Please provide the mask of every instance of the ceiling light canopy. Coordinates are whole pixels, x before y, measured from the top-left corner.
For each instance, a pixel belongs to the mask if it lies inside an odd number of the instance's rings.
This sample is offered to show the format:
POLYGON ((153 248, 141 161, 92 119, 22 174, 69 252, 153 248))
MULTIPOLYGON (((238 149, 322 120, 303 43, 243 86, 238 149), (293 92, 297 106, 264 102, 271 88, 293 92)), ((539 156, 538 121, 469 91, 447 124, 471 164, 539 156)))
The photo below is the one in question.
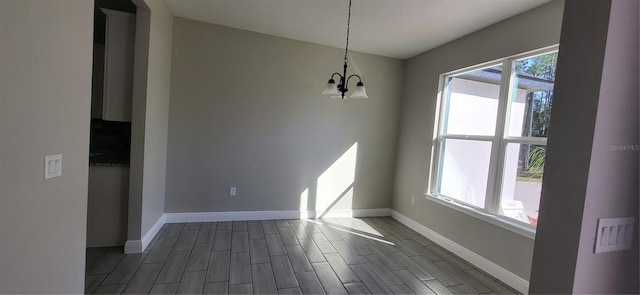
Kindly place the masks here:
POLYGON ((358 82, 356 86, 356 90, 351 94, 350 98, 359 98, 361 99, 368 98, 364 85, 360 76, 355 74, 347 76, 347 65, 348 61, 347 59, 349 40, 349 35, 351 12, 351 0, 349 0, 346 40, 345 53, 344 58, 343 73, 336 72, 332 74, 322 94, 323 95, 331 96, 333 98, 340 98, 344 99, 346 94, 349 90, 347 87, 349 82, 351 78, 356 77, 358 78, 358 82), (340 78, 337 86, 334 79, 336 75, 340 78))

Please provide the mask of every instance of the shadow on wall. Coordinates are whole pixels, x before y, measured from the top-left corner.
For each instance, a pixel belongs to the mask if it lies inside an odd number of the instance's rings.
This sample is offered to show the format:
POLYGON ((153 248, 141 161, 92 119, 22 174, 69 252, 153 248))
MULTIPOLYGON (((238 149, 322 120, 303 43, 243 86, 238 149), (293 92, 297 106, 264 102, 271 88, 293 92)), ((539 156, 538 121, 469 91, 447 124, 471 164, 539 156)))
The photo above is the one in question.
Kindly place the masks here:
POLYGON ((312 186, 303 190, 300 195, 300 213, 302 218, 323 218, 334 208, 337 214, 344 215, 342 214, 350 215, 351 211, 343 211, 352 209, 355 183, 356 168, 358 148, 358 143, 356 142, 345 152, 328 168, 318 177, 312 186))

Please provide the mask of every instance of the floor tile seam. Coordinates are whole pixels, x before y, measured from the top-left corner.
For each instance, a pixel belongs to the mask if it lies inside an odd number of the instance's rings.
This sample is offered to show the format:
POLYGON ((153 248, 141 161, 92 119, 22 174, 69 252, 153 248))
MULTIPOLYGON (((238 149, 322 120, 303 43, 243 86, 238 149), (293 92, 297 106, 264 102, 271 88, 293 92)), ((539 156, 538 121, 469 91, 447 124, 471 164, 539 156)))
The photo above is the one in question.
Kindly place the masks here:
MULTIPOLYGON (((160 271, 158 273, 155 277, 153 281, 152 287, 157 284, 157 281, 160 274, 164 268, 166 263, 169 258, 167 255, 167 258, 162 262, 162 266, 160 267, 160 271)), ((169 256, 171 254, 172 250, 169 252, 169 256)), ((128 288, 128 283, 126 287, 125 285, 125 290, 127 286, 128 288)), ((175 247, 175 242, 174 245, 175 247)), ((177 240, 176 241, 177 243, 177 240)), ((173 247, 172 248, 173 250, 173 247)), ((135 274, 134 275, 135 277, 135 274)))
MULTIPOLYGON (((293 273, 293 277, 296 281, 298 289, 299 288, 301 288, 300 283, 295 275, 295 270, 294 270, 290 260, 288 254, 284 254, 286 255, 275 255, 278 256, 286 256, 287 260, 292 267, 293 273)), ((275 278, 276 274, 275 273, 275 268, 274 270, 273 265, 270 261, 270 267, 271 265, 273 275, 274 277, 274 281, 276 285, 276 289, 280 290, 279 289, 277 286, 277 281, 275 278)), ((285 289, 287 288, 283 288, 281 289, 285 289)))
MULTIPOLYGON (((98 283, 96 287, 93 291, 92 293, 94 293, 96 289, 97 290, 100 286, 104 286, 101 284, 105 281, 109 274, 106 274, 102 280, 101 279, 100 283, 98 283)), ((85 282, 85 288, 86 286, 86 280, 85 282)))
MULTIPOLYGON (((95 275, 106 274, 108 276, 122 261, 125 257, 126 254, 123 254, 118 260, 118 262, 113 266, 111 270, 110 270, 106 273, 92 273, 88 275, 95 275)), ((85 275, 87 275, 86 272, 85 275)), ((96 262, 97 264, 97 261, 96 262)), ((95 266, 95 263, 94 264, 95 266)))

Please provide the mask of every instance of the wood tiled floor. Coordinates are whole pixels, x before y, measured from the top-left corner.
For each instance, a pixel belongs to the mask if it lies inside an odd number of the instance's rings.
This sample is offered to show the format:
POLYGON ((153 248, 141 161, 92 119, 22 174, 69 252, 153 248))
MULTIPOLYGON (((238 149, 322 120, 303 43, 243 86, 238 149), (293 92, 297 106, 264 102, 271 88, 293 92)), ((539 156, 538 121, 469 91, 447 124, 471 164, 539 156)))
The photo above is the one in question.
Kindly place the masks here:
POLYGON ((85 293, 186 294, 443 294, 512 294, 517 292, 417 233, 388 217, 374 218, 348 218, 305 220, 283 220, 166 224, 143 254, 124 255, 121 247, 87 249, 86 278, 85 293))

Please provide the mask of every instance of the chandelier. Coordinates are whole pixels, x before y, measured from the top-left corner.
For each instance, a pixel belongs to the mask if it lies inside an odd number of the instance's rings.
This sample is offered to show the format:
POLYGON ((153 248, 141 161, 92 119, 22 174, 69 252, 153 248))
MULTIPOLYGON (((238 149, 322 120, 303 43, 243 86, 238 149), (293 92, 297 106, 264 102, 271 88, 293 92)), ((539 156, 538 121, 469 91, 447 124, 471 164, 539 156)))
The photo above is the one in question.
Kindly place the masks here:
POLYGON ((350 98, 359 98, 361 99, 368 98, 364 85, 360 76, 355 74, 347 76, 347 58, 349 39, 349 33, 351 13, 351 0, 349 0, 349 4, 347 24, 346 39, 345 53, 344 58, 343 73, 336 72, 332 74, 328 82, 326 87, 322 93, 322 95, 330 96, 333 98, 340 98, 345 99, 345 95, 349 90, 347 86, 351 78, 356 77, 358 78, 355 91, 351 94, 350 98), (337 86, 334 78, 336 75, 339 76, 339 83, 337 86))

